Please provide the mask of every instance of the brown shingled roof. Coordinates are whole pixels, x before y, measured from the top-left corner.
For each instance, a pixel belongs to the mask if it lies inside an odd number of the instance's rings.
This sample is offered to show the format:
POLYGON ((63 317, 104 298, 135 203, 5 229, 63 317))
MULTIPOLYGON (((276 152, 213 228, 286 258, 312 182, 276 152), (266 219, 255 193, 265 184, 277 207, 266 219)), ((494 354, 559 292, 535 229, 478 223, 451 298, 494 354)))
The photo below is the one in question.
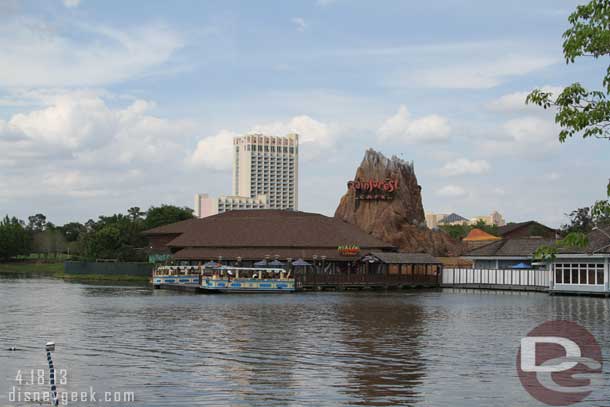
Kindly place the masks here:
POLYGON ((519 222, 511 222, 503 226, 497 227, 497 231, 500 236, 504 236, 514 231, 525 227, 529 227, 536 226, 541 227, 553 233, 555 230, 534 220, 529 221, 519 222))
POLYGON ((465 254, 466 257, 489 257, 530 256, 541 246, 551 246, 555 241, 554 239, 538 238, 517 238, 515 239, 503 239, 472 250, 465 254))
POLYGON ((297 248, 335 248, 340 245, 355 244, 362 248, 377 249, 391 249, 392 245, 386 243, 368 234, 356 226, 338 219, 312 213, 280 210, 236 210, 204 218, 185 221, 147 231, 147 234, 158 234, 181 233, 178 237, 171 241, 168 246, 175 248, 204 247, 242 248, 265 247, 280 248, 284 247, 297 248))

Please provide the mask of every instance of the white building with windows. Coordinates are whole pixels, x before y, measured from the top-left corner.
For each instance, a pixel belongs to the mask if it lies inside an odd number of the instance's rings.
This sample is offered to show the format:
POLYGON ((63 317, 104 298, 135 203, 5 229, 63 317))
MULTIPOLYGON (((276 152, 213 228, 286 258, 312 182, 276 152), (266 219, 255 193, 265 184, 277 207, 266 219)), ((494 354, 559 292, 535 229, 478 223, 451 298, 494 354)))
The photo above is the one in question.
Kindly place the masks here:
POLYGON ((266 194, 268 209, 283 209, 298 210, 298 134, 290 134, 283 137, 271 136, 260 134, 253 134, 234 138, 233 187, 233 195, 253 198, 266 194))
POLYGON ((502 215, 497 211, 493 211, 490 215, 485 215, 477 216, 471 219, 469 223, 472 225, 476 225, 480 221, 488 225, 504 226, 506 223, 502 215))
POLYGON ((595 229, 587 235, 587 247, 560 247, 551 262, 545 263, 534 259, 534 254, 537 249, 545 246, 553 247, 557 244, 555 239, 535 237, 498 240, 467 252, 464 257, 473 261, 473 268, 466 270, 444 270, 443 285, 448 286, 530 286, 540 288, 540 282, 545 283, 547 291, 552 294, 565 293, 600 294, 610 296, 610 227, 595 229), (544 278, 540 278, 540 272, 544 272, 544 278))
POLYGON ((232 196, 211 197, 207 194, 195 194, 195 216, 201 218, 232 210, 247 209, 273 209, 298 210, 298 142, 299 138, 297 134, 290 134, 286 136, 271 136, 260 134, 251 134, 243 136, 235 137, 233 141, 233 165, 232 196))
POLYGON ((264 209, 268 208, 267 203, 267 195, 262 195, 254 198, 239 196, 228 196, 212 197, 207 194, 204 193, 195 195, 194 214, 196 217, 201 218, 232 210, 249 209, 264 209))
POLYGON ((588 245, 584 248, 561 248, 551 265, 551 272, 550 291, 557 293, 565 292, 574 293, 602 293, 610 296, 610 227, 595 229, 587 235, 588 245))

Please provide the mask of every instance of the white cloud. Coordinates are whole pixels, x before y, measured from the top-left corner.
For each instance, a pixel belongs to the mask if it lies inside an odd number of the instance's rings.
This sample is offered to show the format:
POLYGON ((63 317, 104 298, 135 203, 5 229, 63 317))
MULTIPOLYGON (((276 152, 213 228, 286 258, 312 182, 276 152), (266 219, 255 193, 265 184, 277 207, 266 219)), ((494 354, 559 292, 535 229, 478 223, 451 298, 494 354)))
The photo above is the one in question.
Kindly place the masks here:
POLYGON ((58 147, 73 150, 85 147, 95 147, 109 142, 108 137, 113 138, 117 130, 117 123, 115 113, 111 112, 102 99, 96 96, 67 94, 58 97, 52 105, 40 110, 36 110, 29 113, 14 115, 8 122, 7 126, 8 130, 14 133, 21 134, 33 143, 39 144, 50 147, 58 147))
POLYGON ((447 163, 442 167, 440 171, 441 175, 446 176, 454 176, 468 174, 480 174, 487 173, 490 169, 490 164, 485 160, 471 160, 464 158, 460 158, 453 161, 447 163))
POLYGON ((479 145, 480 150, 488 154, 503 155, 521 155, 534 156, 546 153, 558 147, 559 145, 558 137, 559 129, 552 119, 547 119, 534 116, 526 116, 510 120, 504 123, 499 130, 499 134, 495 137, 491 136, 486 140, 482 141, 479 145))
POLYGON ((467 194, 465 190, 461 187, 456 185, 447 185, 437 190, 437 195, 444 197, 452 197, 456 198, 465 196, 467 194))
POLYGON ((187 145, 195 126, 188 121, 163 119, 150 113, 155 103, 143 100, 136 100, 124 107, 114 107, 98 93, 90 91, 75 91, 54 96, 48 94, 43 97, 45 106, 28 112, 15 114, 6 121, 0 121, 0 184, 8 187, 3 193, 5 199, 12 200, 35 198, 46 204, 52 199, 65 206, 65 196, 82 199, 107 198, 111 201, 119 195, 123 201, 128 196, 138 202, 139 191, 154 185, 163 184, 172 189, 171 178, 184 177, 182 164, 188 154, 187 145))
POLYGON ((338 0, 316 0, 316 4, 323 7, 330 5, 336 2, 338 0))
POLYGON ((57 158, 76 161, 83 160, 82 165, 90 165, 96 163, 107 165, 114 165, 131 162, 135 160, 148 161, 158 160, 171 153, 177 153, 180 148, 176 140, 190 131, 192 126, 188 122, 166 120, 147 114, 154 104, 143 100, 137 100, 127 107, 120 109, 110 107, 102 97, 94 92, 76 91, 69 93, 61 94, 47 100, 48 106, 25 113, 14 114, 7 122, 0 122, 0 147, 6 160, 34 158, 46 159, 57 158))
POLYGON ((297 30, 301 32, 305 31, 308 25, 304 19, 300 17, 296 17, 291 19, 291 22, 295 25, 297 30))
POLYGON ((70 8, 74 8, 79 6, 80 4, 80 0, 63 0, 63 3, 65 7, 70 8))
POLYGON ((240 134, 225 130, 221 130, 218 134, 201 139, 198 143, 195 150, 190 157, 190 165, 199 166, 220 171, 227 171, 232 169, 232 154, 233 138, 240 134))
POLYGON ((377 131, 380 141, 394 140, 407 143, 427 143, 444 141, 449 138, 450 128, 448 121, 445 117, 434 114, 417 118, 413 118, 406 107, 407 106, 401 105, 397 113, 387 119, 377 131))
POLYGON ((226 171, 232 169, 232 149, 233 137, 245 134, 259 133, 276 136, 281 136, 296 132, 299 136, 299 160, 304 161, 316 160, 324 153, 334 148, 337 133, 337 129, 316 120, 306 115, 300 115, 292 118, 285 122, 280 121, 252 126, 249 131, 240 133, 228 130, 222 130, 216 135, 204 138, 199 141, 195 150, 191 155, 188 162, 192 165, 222 171, 226 171))
POLYGON ((0 26, 0 48, 2 52, 2 68, 0 72, 0 86, 10 87, 96 86, 125 80, 144 73, 167 62, 172 54, 181 46, 181 40, 178 34, 160 24, 143 25, 131 30, 120 30, 110 27, 91 24, 74 24, 62 29, 39 20, 22 18, 0 26))
POLYGON ((440 68, 427 68, 403 74, 394 84, 411 87, 424 87, 454 89, 484 89, 493 88, 503 83, 511 77, 523 75, 545 68, 557 62, 556 58, 528 55, 509 55, 498 57, 492 61, 485 60, 478 57, 471 58, 469 62, 450 65, 440 68))
MULTIPOLYGON (((537 111, 544 112, 541 108, 535 105, 526 105, 525 101, 530 91, 524 91, 520 92, 516 92, 504 95, 499 98, 492 101, 487 106, 489 110, 497 112, 510 112, 537 111)), ((557 96, 564 88, 553 86, 545 86, 540 89, 546 92, 550 92, 557 96)))
POLYGON ((291 133, 295 133, 299 135, 299 145, 300 151, 299 158, 304 161, 314 160, 323 155, 323 153, 333 149, 340 130, 337 126, 330 125, 316 120, 309 116, 305 115, 300 115, 292 118, 286 122, 275 122, 254 126, 250 131, 273 135, 285 135, 291 133))

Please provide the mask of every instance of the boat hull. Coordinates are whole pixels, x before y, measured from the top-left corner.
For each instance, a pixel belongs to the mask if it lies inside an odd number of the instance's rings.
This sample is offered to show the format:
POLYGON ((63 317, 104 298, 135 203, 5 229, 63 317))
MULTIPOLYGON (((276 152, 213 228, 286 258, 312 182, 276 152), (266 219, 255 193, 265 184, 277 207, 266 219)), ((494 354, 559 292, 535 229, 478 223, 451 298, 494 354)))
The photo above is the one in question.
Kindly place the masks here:
POLYGON ((207 279, 202 282, 201 288, 207 291, 210 291, 224 293, 264 293, 268 294, 273 293, 290 293, 295 291, 295 283, 294 279, 265 279, 261 280, 255 279, 235 279, 231 280, 221 279, 207 279))
POLYGON ((245 294, 287 294, 292 293, 295 291, 294 289, 290 290, 286 289, 280 290, 274 289, 270 290, 264 289, 222 289, 208 288, 202 286, 201 289, 207 292, 214 293, 231 293, 236 294, 234 293, 245 294))
POLYGON ((199 275, 156 275, 158 276, 153 276, 152 281, 154 286, 159 286, 169 284, 188 284, 199 285, 200 277, 199 275))

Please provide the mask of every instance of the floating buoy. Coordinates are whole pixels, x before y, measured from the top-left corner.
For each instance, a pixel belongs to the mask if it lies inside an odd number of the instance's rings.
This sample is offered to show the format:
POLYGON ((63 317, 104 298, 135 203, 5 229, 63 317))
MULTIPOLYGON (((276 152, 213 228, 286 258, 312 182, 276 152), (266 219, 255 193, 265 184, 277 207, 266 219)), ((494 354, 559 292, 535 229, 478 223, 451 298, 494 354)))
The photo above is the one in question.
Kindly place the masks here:
POLYGON ((17 348, 13 346, 13 347, 8 348, 8 351, 15 351, 19 350, 17 348))

